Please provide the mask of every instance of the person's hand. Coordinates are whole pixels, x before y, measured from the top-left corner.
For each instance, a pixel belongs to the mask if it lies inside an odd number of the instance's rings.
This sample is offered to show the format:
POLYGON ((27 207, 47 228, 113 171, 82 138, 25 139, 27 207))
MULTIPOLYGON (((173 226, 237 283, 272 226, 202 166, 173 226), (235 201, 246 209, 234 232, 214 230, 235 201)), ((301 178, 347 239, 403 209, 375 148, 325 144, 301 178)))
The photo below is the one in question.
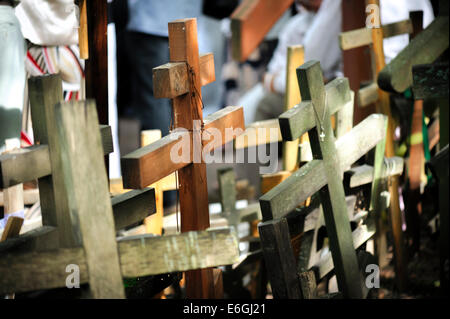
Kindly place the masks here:
POLYGON ((296 0, 296 1, 298 4, 303 6, 306 10, 311 11, 317 12, 321 6, 322 0, 296 0))

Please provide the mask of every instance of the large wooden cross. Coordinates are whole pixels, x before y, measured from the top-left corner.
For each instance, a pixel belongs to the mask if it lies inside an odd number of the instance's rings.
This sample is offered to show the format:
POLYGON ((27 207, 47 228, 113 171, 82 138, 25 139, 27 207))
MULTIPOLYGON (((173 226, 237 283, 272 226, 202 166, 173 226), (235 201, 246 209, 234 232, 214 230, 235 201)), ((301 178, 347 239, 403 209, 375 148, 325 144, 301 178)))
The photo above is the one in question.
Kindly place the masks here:
MULTIPOLYGON (((293 140, 307 132, 310 138, 313 155, 313 160, 302 167, 280 184, 264 195, 260 199, 261 208, 264 222, 260 227, 260 234, 268 233, 267 242, 273 242, 277 236, 285 236, 274 230, 270 222, 284 217, 296 209, 297 205, 318 191, 323 208, 328 235, 330 239, 330 247, 338 280, 338 284, 344 295, 348 297, 362 297, 362 288, 349 220, 342 181, 342 173, 353 163, 383 139, 385 135, 385 117, 376 114, 371 116, 336 142, 332 131, 330 115, 334 109, 346 103, 350 94, 347 79, 337 79, 324 87, 320 66, 318 62, 309 62, 298 69, 299 83, 303 101, 297 106, 285 113, 280 119, 280 126, 284 139, 293 140)), ((369 239, 373 231, 366 234, 369 239)))
POLYGON ((155 237, 146 235, 129 238, 116 242, 116 231, 142 220, 155 210, 154 189, 132 191, 111 199, 103 159, 104 151, 102 145, 95 103, 91 101, 52 103, 60 97, 61 80, 58 75, 35 78, 30 81, 31 98, 34 110, 44 118, 44 125, 35 117, 35 133, 48 134, 52 139, 48 145, 42 144, 25 151, 20 155, 0 157, 2 185, 10 186, 39 177, 42 205, 43 227, 5 241, 0 244, 2 255, 0 263, 0 294, 63 287, 67 284, 67 266, 73 264, 79 266, 80 284, 89 282, 92 296, 96 298, 125 298, 122 276, 130 278, 225 265, 236 262, 238 257, 236 235, 228 229, 202 232, 188 232, 178 236, 155 237), (74 246, 58 245, 57 237, 49 236, 57 232, 69 232, 75 242, 74 246), (58 196, 64 196, 65 205, 60 204, 61 211, 56 216, 54 208, 55 186, 59 188, 58 196), (61 223, 62 216, 67 219, 67 225, 61 223))
MULTIPOLYGON (((211 53, 199 57, 198 48, 196 19, 181 19, 169 23, 170 63, 153 69, 155 98, 172 98, 173 116, 173 123, 176 128, 184 128, 184 132, 175 131, 156 142, 135 151, 123 157, 121 161, 123 178, 125 188, 142 188, 178 170, 181 219, 181 231, 204 230, 210 226, 208 206, 208 197, 206 179, 206 165, 200 155, 191 152, 189 160, 177 163, 171 159, 171 151, 180 138, 187 138, 191 141, 191 150, 197 148, 201 155, 206 144, 213 149, 233 140, 233 136, 224 133, 227 128, 236 129, 237 134, 244 129, 243 107, 227 107, 203 119, 202 113, 201 86, 215 81, 213 57, 211 53), (220 139, 209 143, 205 140, 209 129, 218 129, 222 135, 220 139), (194 121, 198 121, 202 124, 196 127, 194 121)), ((212 283, 212 269, 204 270, 186 273, 187 296, 201 298, 214 297, 214 291, 212 283)))

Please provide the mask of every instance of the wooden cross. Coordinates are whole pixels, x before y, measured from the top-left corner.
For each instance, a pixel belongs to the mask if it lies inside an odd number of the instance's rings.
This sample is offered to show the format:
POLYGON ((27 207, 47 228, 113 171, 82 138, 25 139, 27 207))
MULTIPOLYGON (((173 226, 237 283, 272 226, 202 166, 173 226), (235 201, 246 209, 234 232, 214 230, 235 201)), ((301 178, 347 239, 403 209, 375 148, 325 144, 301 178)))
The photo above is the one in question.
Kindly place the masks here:
MULTIPOLYGON (((169 35, 170 57, 171 62, 154 69, 154 93, 157 98, 163 97, 172 99, 173 112, 173 123, 176 128, 183 128, 188 130, 180 133, 176 131, 145 147, 137 150, 127 155, 122 158, 122 172, 125 188, 142 188, 178 170, 181 222, 181 231, 202 230, 210 227, 208 205, 208 197, 206 179, 206 165, 200 155, 191 152, 189 160, 179 163, 172 162, 171 151, 180 138, 187 138, 191 141, 192 149, 202 152, 209 129, 218 129, 221 133, 221 141, 213 141, 207 146, 213 149, 219 147, 232 140, 233 136, 224 133, 226 128, 244 130, 243 107, 227 107, 203 119, 202 111, 201 86, 210 83, 215 80, 213 58, 212 54, 199 56, 198 52, 197 31, 196 19, 181 19, 169 23, 169 35), (194 126, 196 120, 201 122, 201 127, 194 126)), ((214 297, 214 291, 211 268, 198 271, 186 273, 187 296, 201 298, 214 297)))
MULTIPOLYGON (((236 262, 238 255, 236 235, 228 229, 202 232, 189 232, 176 236, 157 237, 139 236, 116 242, 115 231, 142 220, 155 210, 154 190, 150 189, 129 192, 110 200, 96 107, 94 101, 61 103, 53 104, 53 111, 49 110, 52 99, 59 96, 60 76, 48 76, 30 80, 30 84, 36 109, 48 119, 51 115, 54 120, 47 122, 45 127, 39 125, 35 127, 51 132, 54 141, 49 145, 39 145, 41 161, 34 155, 36 151, 14 158, 1 156, 1 173, 8 185, 46 176, 46 171, 33 168, 51 161, 50 170, 51 177, 62 175, 61 194, 65 194, 70 220, 69 228, 46 226, 52 211, 42 209, 44 226, 0 244, 2 259, 0 263, 0 294, 61 287, 65 287, 67 275, 66 267, 71 264, 78 265, 80 272, 80 283, 89 283, 92 296, 96 298, 125 298, 122 277, 137 277, 225 265, 236 262), (82 242, 82 247, 53 246, 50 251, 48 242, 54 239, 44 237, 56 231, 67 230, 74 234, 74 238, 82 242), (31 168, 7 174, 17 158, 20 164, 26 163, 31 168), (40 94, 36 88, 46 88, 40 94), (54 165, 59 160, 59 167, 54 165), (145 198, 136 194, 144 194, 145 198)), ((49 194, 41 188, 41 193, 48 198, 49 194)))
MULTIPOLYGON (((284 139, 293 140, 308 131, 314 159, 302 167, 280 184, 264 195, 260 199, 261 208, 264 222, 260 227, 261 241, 266 233, 266 243, 272 242, 271 246, 276 245, 276 240, 288 236, 275 228, 274 223, 294 211, 297 205, 319 190, 331 247, 332 257, 338 280, 338 284, 344 295, 348 297, 362 297, 362 289, 356 257, 354 250, 355 238, 352 238, 342 182, 342 172, 369 150, 378 144, 385 137, 385 117, 376 114, 371 116, 336 142, 332 131, 330 115, 337 108, 341 107, 348 101, 350 94, 347 79, 337 79, 324 87, 319 62, 309 62, 298 69, 300 90, 303 101, 297 106, 287 112, 280 117, 280 126, 284 139), (322 133, 323 139, 319 138, 322 133)), ((364 232, 363 239, 367 240, 374 232, 364 232)), ((357 238, 361 241, 361 234, 357 238)), ((296 277, 295 273, 290 275, 296 277)))
POLYGON ((294 0, 281 0, 277 1, 267 0, 244 0, 240 4, 231 15, 232 47, 232 53, 233 59, 242 62, 246 61, 248 57, 257 47, 271 28, 288 8, 293 4, 294 0))

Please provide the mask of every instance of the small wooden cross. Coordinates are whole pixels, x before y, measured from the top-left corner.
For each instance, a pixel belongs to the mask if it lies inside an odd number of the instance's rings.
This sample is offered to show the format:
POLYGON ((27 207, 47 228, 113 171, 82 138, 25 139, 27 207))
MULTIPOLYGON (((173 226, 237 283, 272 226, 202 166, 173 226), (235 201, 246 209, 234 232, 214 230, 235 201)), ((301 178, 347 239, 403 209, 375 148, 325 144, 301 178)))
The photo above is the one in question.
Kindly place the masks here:
MULTIPOLYGON (((228 128, 244 130, 243 107, 228 107, 217 112, 204 119, 202 114, 201 85, 205 85, 215 80, 213 59, 212 54, 199 56, 198 48, 196 19, 181 19, 169 23, 169 35, 170 57, 171 62, 153 70, 155 97, 172 98, 173 116, 174 127, 188 130, 182 133, 176 131, 145 147, 137 150, 123 157, 121 161, 124 188, 142 188, 178 170, 181 219, 181 232, 206 229, 210 226, 208 206, 208 197, 206 179, 206 165, 195 150, 196 144, 201 153, 206 144, 203 137, 208 135, 208 129, 218 129, 221 133, 221 140, 212 142, 208 147, 217 148, 234 139, 224 132, 228 128), (171 150, 180 138, 187 138, 192 141, 194 152, 187 161, 176 163, 170 158, 171 150), (196 120, 201 122, 200 128, 194 125, 196 120)), ((213 277, 211 268, 186 273, 187 296, 194 298, 209 298, 214 297, 213 277)))

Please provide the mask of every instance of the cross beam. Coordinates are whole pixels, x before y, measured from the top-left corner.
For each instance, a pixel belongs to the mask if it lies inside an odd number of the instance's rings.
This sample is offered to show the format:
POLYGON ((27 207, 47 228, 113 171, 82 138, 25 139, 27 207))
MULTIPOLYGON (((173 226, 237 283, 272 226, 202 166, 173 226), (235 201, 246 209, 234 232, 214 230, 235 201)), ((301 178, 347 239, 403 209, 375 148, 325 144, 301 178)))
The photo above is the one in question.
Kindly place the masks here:
MULTIPOLYGON (((121 158, 124 188, 142 188, 178 170, 181 218, 181 231, 204 230, 210 226, 209 218, 206 176, 206 166, 201 155, 206 146, 211 150, 234 139, 225 133, 225 128, 238 129, 236 135, 244 130, 243 107, 228 107, 211 115, 203 121, 203 115, 201 95, 201 85, 214 80, 211 54, 199 58, 197 36, 197 26, 196 19, 181 19, 168 23, 169 33, 170 63, 154 69, 155 85, 154 91, 160 96, 171 97, 172 101, 174 126, 179 129, 158 141, 121 158), (188 138, 191 152, 188 159, 180 163, 174 163, 170 154, 179 139, 188 138), (221 134, 222 139, 210 141, 209 137, 216 128, 221 134), (196 121, 202 124, 196 127, 196 121)), ((187 297, 205 298, 214 296, 213 277, 211 268, 204 270, 186 273, 187 297)))

